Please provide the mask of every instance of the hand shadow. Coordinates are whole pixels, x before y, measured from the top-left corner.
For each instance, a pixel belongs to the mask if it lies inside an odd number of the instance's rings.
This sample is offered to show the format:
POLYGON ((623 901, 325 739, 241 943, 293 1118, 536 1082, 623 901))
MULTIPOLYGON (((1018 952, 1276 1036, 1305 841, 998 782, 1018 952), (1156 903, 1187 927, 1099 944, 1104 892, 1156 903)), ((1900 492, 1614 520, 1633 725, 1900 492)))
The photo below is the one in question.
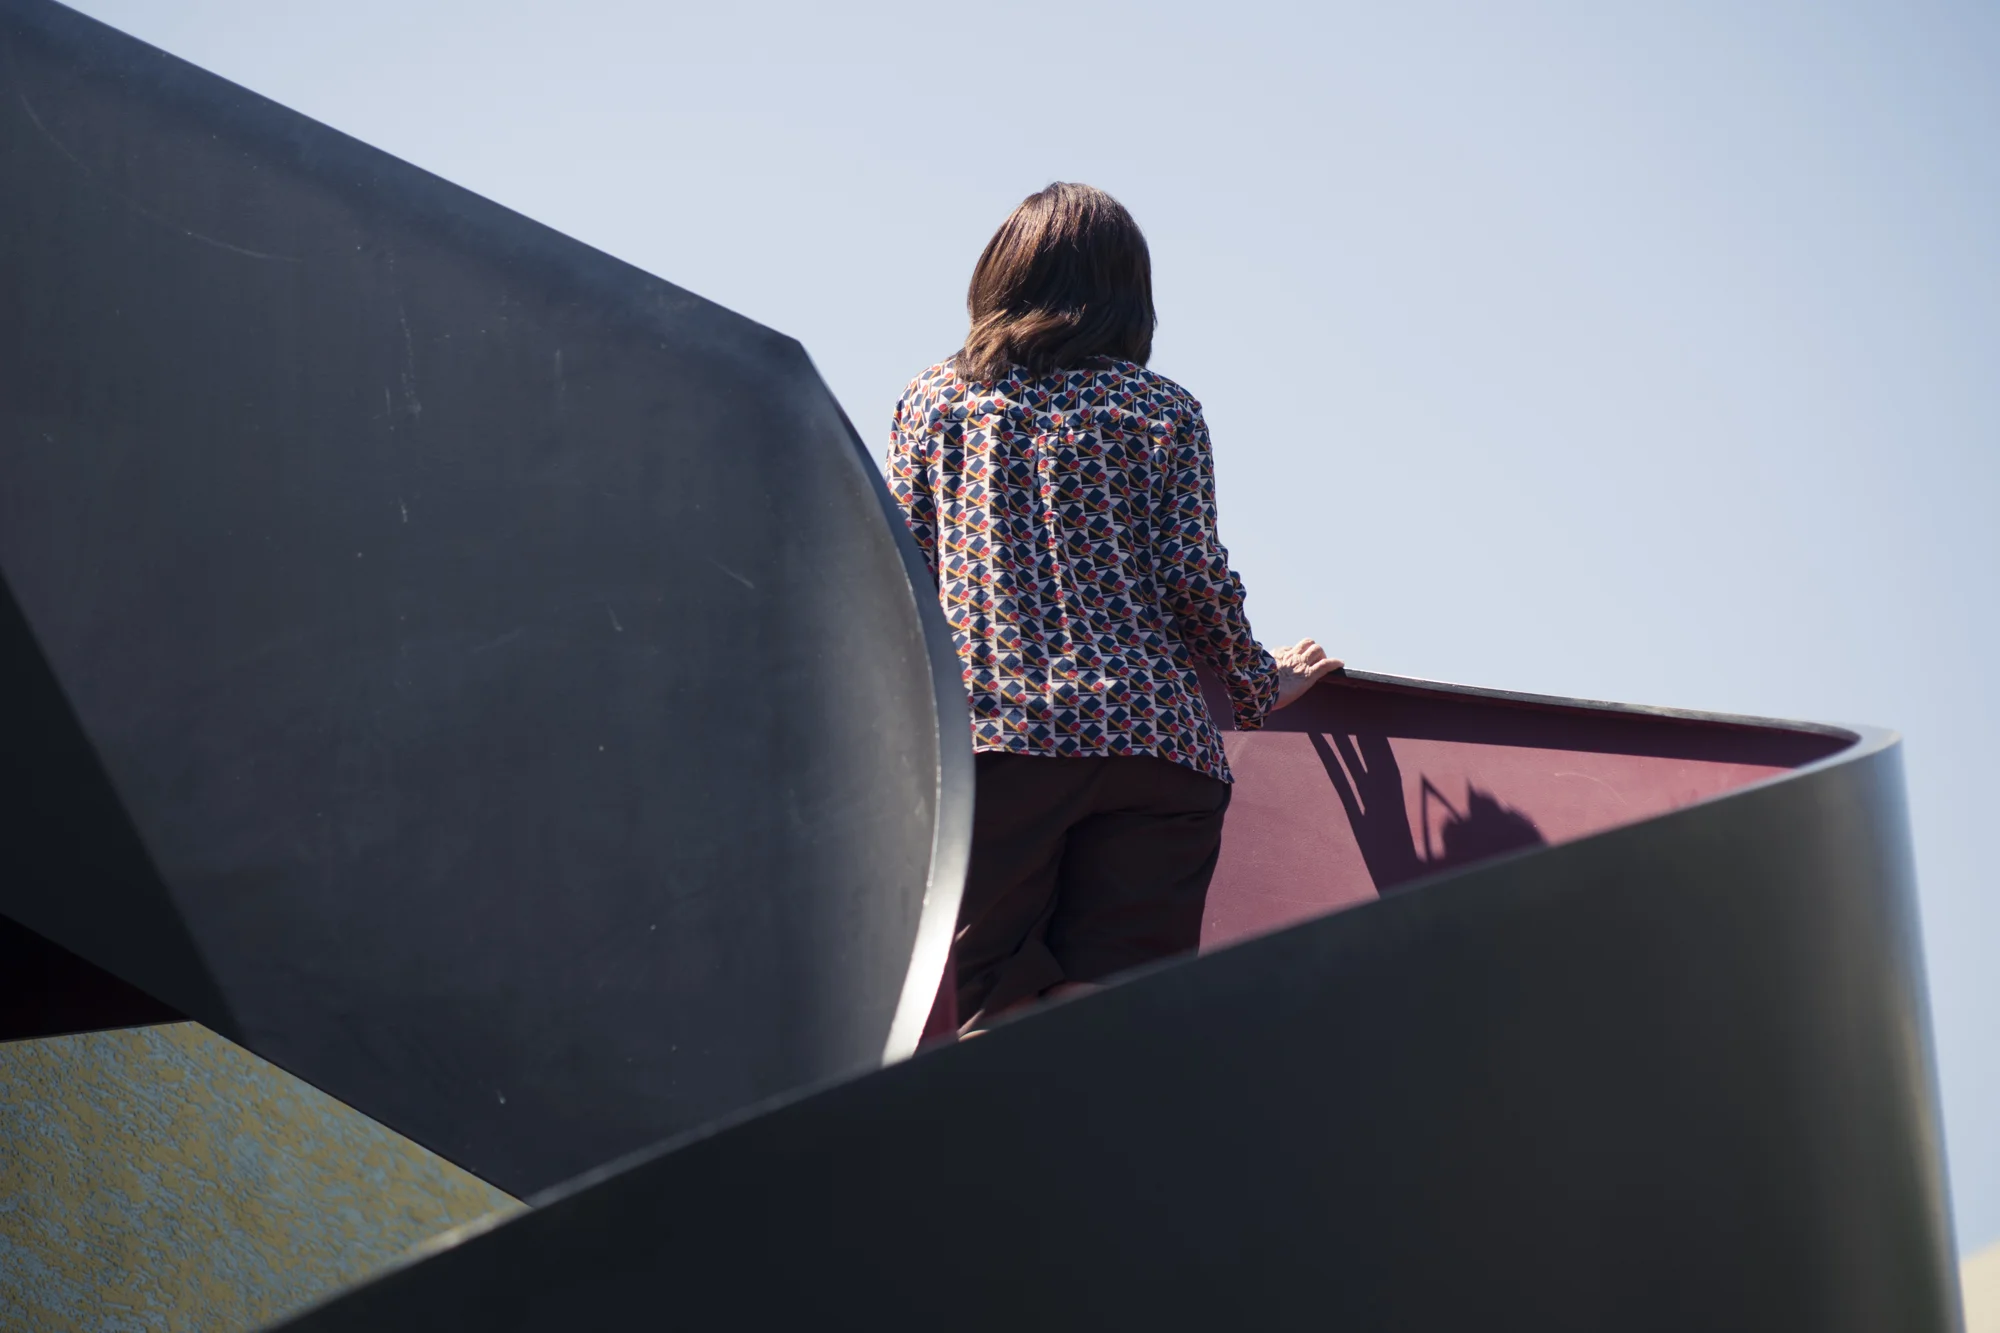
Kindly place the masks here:
POLYGON ((1386 734, 1325 734, 1315 731, 1309 736, 1347 816, 1377 894, 1384 895, 1426 874, 1461 866, 1521 848, 1546 845, 1546 840, 1530 818, 1468 783, 1465 810, 1459 811, 1427 777, 1420 777, 1420 814, 1424 827, 1424 849, 1419 853, 1410 825, 1400 769, 1386 734), (1429 806, 1434 799, 1447 815, 1435 847, 1430 832, 1429 806))

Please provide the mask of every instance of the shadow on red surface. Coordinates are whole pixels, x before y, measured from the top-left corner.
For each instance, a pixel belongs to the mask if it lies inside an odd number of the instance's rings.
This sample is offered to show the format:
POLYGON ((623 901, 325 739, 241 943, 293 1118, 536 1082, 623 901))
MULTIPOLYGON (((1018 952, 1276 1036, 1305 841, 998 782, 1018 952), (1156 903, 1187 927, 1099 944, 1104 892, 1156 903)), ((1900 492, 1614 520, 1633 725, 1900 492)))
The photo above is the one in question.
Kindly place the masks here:
POLYGON ((1810 763, 1845 748, 1851 737, 1756 721, 1724 722, 1615 706, 1583 707, 1521 696, 1354 674, 1327 681, 1255 732, 1235 731, 1219 683, 1203 677, 1212 716, 1222 720, 1236 787, 1204 924, 1204 952, 1402 889, 1418 879, 1526 848, 1563 843, 1708 799, 1810 763))

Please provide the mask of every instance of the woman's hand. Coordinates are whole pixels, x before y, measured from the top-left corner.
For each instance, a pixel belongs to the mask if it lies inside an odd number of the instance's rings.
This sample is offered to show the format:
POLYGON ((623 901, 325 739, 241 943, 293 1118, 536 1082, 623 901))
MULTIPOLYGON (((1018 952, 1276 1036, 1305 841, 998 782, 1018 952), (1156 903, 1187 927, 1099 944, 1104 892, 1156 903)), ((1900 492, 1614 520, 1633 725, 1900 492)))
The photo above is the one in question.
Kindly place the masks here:
POLYGON ((1286 707, 1301 697, 1323 677, 1341 668, 1342 661, 1328 656, 1323 648, 1313 639, 1307 637, 1292 647, 1279 649, 1273 654, 1279 670, 1279 688, 1273 711, 1286 707))

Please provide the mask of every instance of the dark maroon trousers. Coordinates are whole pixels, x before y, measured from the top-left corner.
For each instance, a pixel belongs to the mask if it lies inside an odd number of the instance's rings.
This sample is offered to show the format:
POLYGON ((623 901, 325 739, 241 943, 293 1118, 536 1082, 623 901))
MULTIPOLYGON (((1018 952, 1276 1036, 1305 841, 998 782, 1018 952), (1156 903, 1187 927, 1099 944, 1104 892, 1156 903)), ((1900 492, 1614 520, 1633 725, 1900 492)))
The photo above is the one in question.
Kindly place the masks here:
POLYGON ((983 752, 975 757, 977 778, 973 845, 949 973, 926 1036, 933 1039, 982 1025, 986 1018, 1065 981, 1098 982, 1126 970, 1197 949, 1208 886, 1218 858, 1230 786, 1184 766, 1151 757, 1105 756, 1066 758, 983 752))

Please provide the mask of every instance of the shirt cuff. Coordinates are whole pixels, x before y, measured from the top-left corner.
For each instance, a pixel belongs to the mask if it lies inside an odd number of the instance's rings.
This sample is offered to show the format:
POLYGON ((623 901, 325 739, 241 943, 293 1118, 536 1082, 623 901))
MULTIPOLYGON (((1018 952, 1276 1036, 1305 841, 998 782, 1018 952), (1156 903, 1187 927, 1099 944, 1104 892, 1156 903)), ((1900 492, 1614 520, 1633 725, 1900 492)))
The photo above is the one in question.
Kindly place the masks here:
POLYGON ((1256 661, 1245 670, 1231 673, 1226 682, 1236 729, 1240 731, 1260 730, 1277 699, 1279 682, 1277 664, 1271 654, 1259 645, 1256 661))

